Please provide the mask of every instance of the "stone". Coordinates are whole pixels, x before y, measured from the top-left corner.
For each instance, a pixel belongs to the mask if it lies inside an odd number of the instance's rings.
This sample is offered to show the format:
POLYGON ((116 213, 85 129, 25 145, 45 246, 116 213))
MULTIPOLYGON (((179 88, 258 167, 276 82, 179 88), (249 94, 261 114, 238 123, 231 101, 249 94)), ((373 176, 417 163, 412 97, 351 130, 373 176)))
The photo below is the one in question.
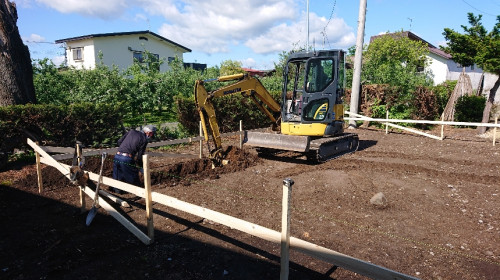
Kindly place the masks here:
POLYGON ((375 206, 380 208, 384 208, 388 206, 387 200, 385 196, 382 192, 380 192, 376 194, 370 199, 370 203, 375 206))

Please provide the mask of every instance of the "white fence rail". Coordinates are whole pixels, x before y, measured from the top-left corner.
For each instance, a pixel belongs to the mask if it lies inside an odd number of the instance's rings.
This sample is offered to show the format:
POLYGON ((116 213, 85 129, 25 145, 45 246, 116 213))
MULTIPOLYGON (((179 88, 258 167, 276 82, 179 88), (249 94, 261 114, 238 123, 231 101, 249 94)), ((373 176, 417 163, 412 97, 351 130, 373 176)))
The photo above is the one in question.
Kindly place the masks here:
MULTIPOLYGON (((493 147, 496 143, 496 136, 497 128, 500 128, 500 124, 498 124, 498 116, 495 120, 495 123, 493 123, 462 122, 440 121, 416 120, 407 120, 384 118, 386 119, 377 118, 373 118, 365 116, 352 112, 346 111, 345 113, 355 117, 346 117, 343 119, 347 120, 362 121, 379 122, 383 123, 386 127, 389 126, 393 127, 438 140, 444 140, 444 134, 443 127, 446 125, 463 126, 489 127, 494 128, 493 135, 493 147), (409 123, 442 125, 441 133, 441 137, 434 135, 418 130, 406 127, 400 126, 393 123, 409 123)), ((387 134, 387 128, 386 131, 387 134)))

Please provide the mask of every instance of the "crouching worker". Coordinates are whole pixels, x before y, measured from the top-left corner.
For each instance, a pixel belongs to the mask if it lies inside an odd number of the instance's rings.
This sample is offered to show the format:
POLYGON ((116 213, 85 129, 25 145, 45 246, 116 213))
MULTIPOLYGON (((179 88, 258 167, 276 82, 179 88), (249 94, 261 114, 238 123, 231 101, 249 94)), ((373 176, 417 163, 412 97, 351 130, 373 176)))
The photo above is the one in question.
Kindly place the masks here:
MULTIPOLYGON (((121 181, 138 186, 140 186, 139 172, 142 171, 142 157, 146 150, 147 143, 155 136, 156 128, 152 125, 147 125, 140 131, 131 129, 118 140, 119 149, 114 158, 113 173, 113 179, 121 181)), ((122 194, 124 192, 115 188, 110 188, 111 191, 122 194)))

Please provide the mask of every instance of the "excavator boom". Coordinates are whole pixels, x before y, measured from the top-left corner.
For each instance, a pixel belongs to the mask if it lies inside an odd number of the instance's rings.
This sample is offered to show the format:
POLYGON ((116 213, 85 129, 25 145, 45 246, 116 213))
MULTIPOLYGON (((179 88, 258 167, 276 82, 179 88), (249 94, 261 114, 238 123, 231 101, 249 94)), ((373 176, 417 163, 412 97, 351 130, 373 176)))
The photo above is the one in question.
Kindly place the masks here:
POLYGON ((259 109, 274 123, 278 121, 275 115, 280 112, 280 105, 276 102, 258 79, 244 74, 237 74, 228 76, 222 76, 216 79, 202 81, 197 79, 194 90, 195 100, 200 116, 204 133, 205 141, 209 140, 207 125, 207 119, 212 135, 215 147, 210 153, 210 157, 216 161, 220 161, 222 154, 222 146, 219 128, 212 99, 236 94, 240 94, 253 100, 259 109), (217 81, 221 82, 228 81, 237 81, 232 84, 220 88, 210 92, 208 92, 204 86, 206 82, 212 82, 217 81))

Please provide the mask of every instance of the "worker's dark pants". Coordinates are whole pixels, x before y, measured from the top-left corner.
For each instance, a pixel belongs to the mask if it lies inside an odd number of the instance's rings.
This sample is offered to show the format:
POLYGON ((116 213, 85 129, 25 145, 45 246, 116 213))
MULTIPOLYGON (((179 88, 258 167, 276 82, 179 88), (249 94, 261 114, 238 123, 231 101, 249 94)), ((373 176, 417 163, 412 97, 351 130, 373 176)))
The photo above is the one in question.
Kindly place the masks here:
POLYGON ((132 184, 140 187, 139 173, 139 169, 136 167, 135 160, 129 157, 117 154, 116 154, 114 158, 113 173, 113 179, 132 184))

